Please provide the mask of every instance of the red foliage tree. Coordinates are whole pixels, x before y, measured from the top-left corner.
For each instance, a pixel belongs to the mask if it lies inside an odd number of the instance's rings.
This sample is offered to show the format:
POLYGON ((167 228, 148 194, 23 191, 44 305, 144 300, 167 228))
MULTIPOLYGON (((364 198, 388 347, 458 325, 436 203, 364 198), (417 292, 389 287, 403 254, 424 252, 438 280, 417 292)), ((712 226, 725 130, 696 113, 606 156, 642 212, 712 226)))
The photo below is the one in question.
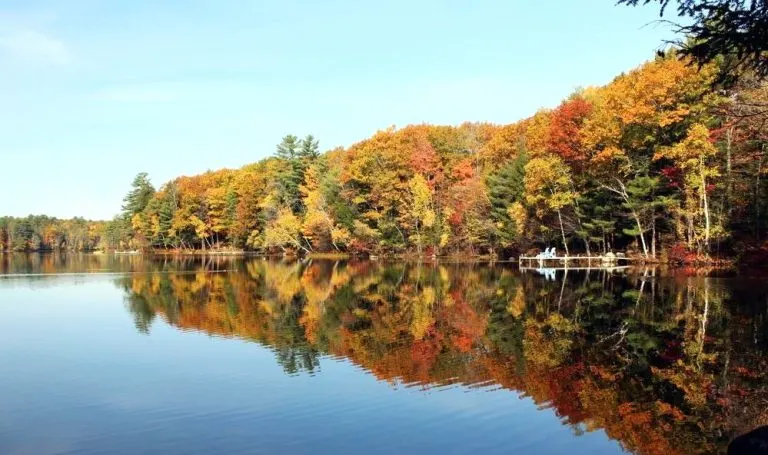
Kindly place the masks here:
POLYGON ((587 101, 580 97, 575 97, 564 102, 552 112, 549 128, 549 134, 547 146, 550 151, 558 155, 571 165, 577 165, 586 159, 586 155, 583 150, 581 143, 579 131, 584 121, 591 111, 591 106, 587 101))

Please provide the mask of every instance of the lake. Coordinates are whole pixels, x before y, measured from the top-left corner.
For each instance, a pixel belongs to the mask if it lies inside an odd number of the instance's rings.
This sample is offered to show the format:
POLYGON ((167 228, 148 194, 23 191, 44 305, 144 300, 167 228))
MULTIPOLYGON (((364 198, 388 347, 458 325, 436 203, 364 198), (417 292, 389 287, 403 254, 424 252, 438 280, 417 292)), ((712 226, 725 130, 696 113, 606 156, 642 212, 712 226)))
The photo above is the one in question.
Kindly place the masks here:
POLYGON ((768 285, 765 279, 702 269, 601 271, 521 270, 511 264, 412 263, 215 257, 201 258, 50 254, 0 256, 0 454, 195 454, 484 453, 659 454, 724 452, 731 438, 768 423, 768 285))

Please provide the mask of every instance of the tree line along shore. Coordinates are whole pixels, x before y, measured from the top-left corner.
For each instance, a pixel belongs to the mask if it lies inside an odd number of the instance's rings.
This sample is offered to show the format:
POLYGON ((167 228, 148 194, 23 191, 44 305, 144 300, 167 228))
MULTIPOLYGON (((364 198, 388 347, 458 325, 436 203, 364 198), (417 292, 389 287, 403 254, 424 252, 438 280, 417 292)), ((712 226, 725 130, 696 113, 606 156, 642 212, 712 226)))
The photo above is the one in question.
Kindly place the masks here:
POLYGON ((273 156, 237 169, 224 169, 175 178, 155 189, 145 172, 136 176, 119 215, 110 221, 64 220, 42 216, 0 218, 0 251, 75 250, 287 254, 297 255, 462 256, 512 257, 552 247, 568 255, 597 255, 616 250, 650 262, 688 262, 733 259, 762 263, 767 259, 768 199, 764 182, 768 144, 768 84, 745 73, 737 81, 722 82, 718 60, 700 67, 671 50, 601 86, 580 88, 557 106, 511 124, 465 123, 454 127, 422 124, 388 128, 346 148, 335 148, 322 153, 317 138, 285 135, 273 156))

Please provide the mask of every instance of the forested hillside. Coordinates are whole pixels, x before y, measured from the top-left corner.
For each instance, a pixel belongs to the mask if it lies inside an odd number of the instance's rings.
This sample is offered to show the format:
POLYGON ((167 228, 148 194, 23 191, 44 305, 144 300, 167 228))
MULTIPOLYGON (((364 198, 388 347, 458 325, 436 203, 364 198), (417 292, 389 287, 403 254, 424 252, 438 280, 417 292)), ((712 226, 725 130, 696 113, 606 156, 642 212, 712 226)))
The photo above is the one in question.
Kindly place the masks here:
MULTIPOLYGON (((720 84, 716 63, 698 67, 670 52, 616 78, 605 86, 579 89, 558 106, 512 124, 465 123, 459 126, 411 125, 400 129, 388 128, 349 147, 321 153, 315 137, 284 136, 273 157, 234 170, 226 169, 177 178, 154 189, 145 173, 137 176, 120 216, 104 224, 98 242, 105 249, 241 249, 265 252, 338 252, 386 254, 498 254, 504 257, 543 246, 556 246, 563 252, 580 253, 626 250, 649 259, 673 259, 740 256, 758 251, 766 236, 768 213, 764 178, 768 136, 768 86, 745 76, 730 86, 720 84)), ((39 245, 32 239, 26 248, 39 245)))
POLYGON ((91 221, 80 218, 75 218, 64 220, 41 215, 37 216, 31 216, 24 218, 0 217, 0 251, 51 251, 55 250, 86 251, 94 250, 100 247, 102 233, 107 223, 96 221, 91 221))

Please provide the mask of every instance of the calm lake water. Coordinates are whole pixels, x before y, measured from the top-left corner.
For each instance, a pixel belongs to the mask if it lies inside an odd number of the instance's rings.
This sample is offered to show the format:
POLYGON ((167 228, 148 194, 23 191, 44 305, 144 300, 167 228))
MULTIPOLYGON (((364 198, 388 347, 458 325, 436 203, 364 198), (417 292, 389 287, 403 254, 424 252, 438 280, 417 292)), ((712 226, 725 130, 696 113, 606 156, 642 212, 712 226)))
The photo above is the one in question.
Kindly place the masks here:
POLYGON ((246 258, 185 259, 80 255, 0 255, 0 454, 172 454, 505 453, 663 454, 723 452, 731 438, 768 422, 768 283, 764 279, 709 273, 705 270, 562 271, 521 271, 509 264, 414 264, 350 261, 287 261, 246 258))

